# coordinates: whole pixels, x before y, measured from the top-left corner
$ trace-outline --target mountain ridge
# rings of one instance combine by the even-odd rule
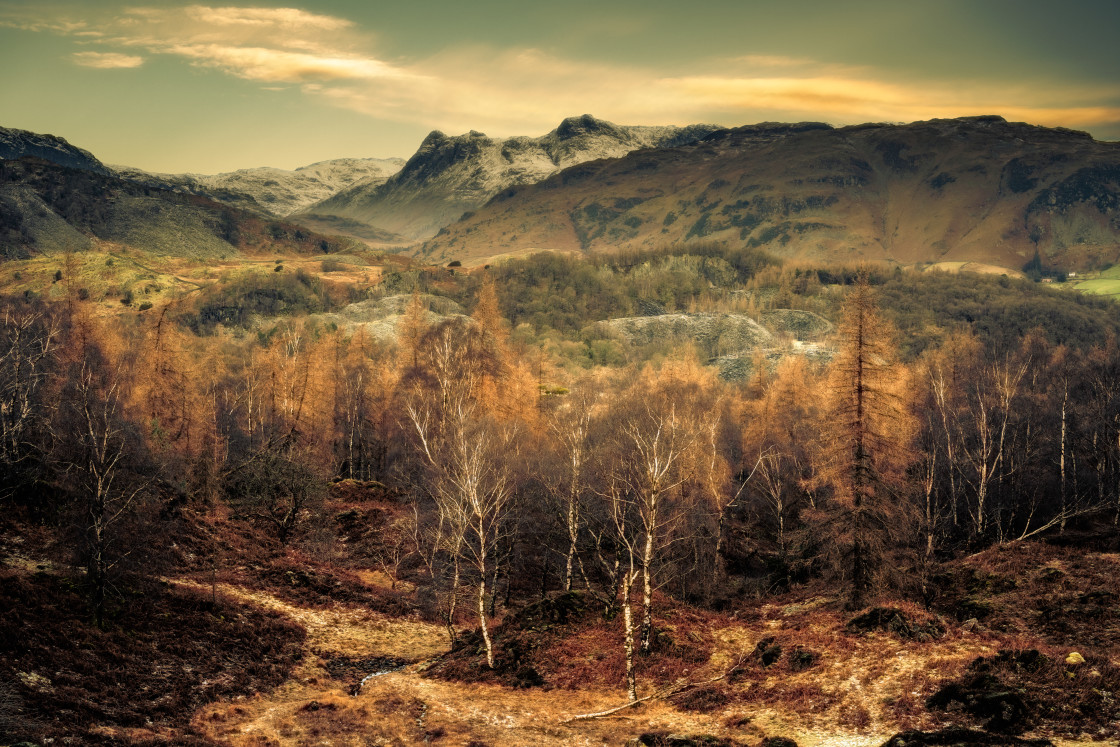
[[[0,160],[15,160],[26,157],[38,158],[63,166],[80,169],[106,175],[111,174],[111,169],[94,156],[91,152],[71,144],[64,138],[48,134],[42,134],[20,129],[0,127]]]
[[[587,162],[559,172],[534,185],[512,187],[424,244],[418,255],[436,261],[484,262],[490,256],[542,249],[583,252],[650,248],[673,242],[705,239],[765,248],[782,257],[818,260],[887,260],[902,263],[971,260],[1018,268],[1038,251],[1042,262],[1078,268],[1102,258],[1111,262],[1120,258],[1120,144],[1097,141],[1078,131],[1008,122],[999,116],[921,121],[904,125],[868,124],[837,128],[821,123],[765,123],[717,131],[693,144],[671,149],[637,151],[616,159]]]
[[[122,178],[167,189],[208,196],[226,204],[276,217],[285,217],[350,186],[383,182],[404,164],[404,158],[342,158],[325,160],[290,170],[268,167],[242,169],[210,175],[190,173],[180,174],[157,173],[126,166],[112,166],[113,170]]]
[[[397,173],[378,186],[358,185],[340,192],[292,217],[313,220],[340,218],[396,234],[403,243],[430,237],[465,213],[477,209],[504,189],[540,180],[569,166],[601,158],[614,158],[644,147],[674,147],[695,141],[720,129],[717,125],[665,126],[621,126],[587,115],[566,118],[552,131],[538,138],[523,136],[491,138],[475,130],[451,137],[436,129],[427,135],[416,152]]]

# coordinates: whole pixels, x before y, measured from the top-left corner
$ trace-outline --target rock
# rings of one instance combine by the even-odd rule
[[[784,737],[776,736],[774,737],[767,737],[761,741],[759,747],[798,747],[796,740]]]
[[[892,633],[904,639],[911,639],[919,641],[928,641],[942,637],[946,631],[944,627],[937,619],[929,619],[923,623],[910,618],[901,610],[890,606],[873,608],[849,621],[846,626],[848,632],[855,633],[868,632],[872,630],[881,630]]]
[[[629,740],[626,745],[636,747],[740,747],[740,743],[728,739],[705,734],[697,735],[691,735],[663,732],[647,732],[634,739]]]
[[[787,654],[787,660],[791,671],[800,671],[808,668],[816,664],[820,657],[819,653],[800,647],[796,647]]]
[[[1000,735],[957,727],[951,727],[941,730],[927,732],[912,730],[895,734],[881,747],[977,747],[983,746],[1002,747],[1052,747],[1052,742],[1044,739],[1025,739],[1004,735]]]
[[[962,623],[961,628],[962,630],[970,632],[976,632],[979,627],[979,623],[978,618],[972,617]]]
[[[1068,665],[1079,665],[1085,663],[1084,657],[1078,652],[1074,651],[1069,654],[1065,659],[1065,663]]]
[[[1010,690],[996,678],[987,674],[980,674],[962,683],[951,683],[943,687],[927,700],[927,707],[933,710],[949,710],[958,703],[972,716],[988,719],[983,728],[989,731],[1004,733],[1022,732],[1029,728],[1032,714],[1031,710],[1019,694]]]
[[[782,649],[780,645],[776,644],[774,637],[765,637],[758,642],[752,656],[761,662],[763,667],[768,667],[777,662],[781,655]]]

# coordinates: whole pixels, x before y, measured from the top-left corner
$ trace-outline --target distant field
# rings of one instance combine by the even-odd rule
[[[975,262],[946,261],[933,264],[926,268],[926,271],[935,270],[954,273],[959,272],[970,272],[984,274],[1008,275],[1010,277],[1023,277],[1023,273],[1017,270],[999,266]]]
[[[1080,282],[1074,287],[1080,291],[1101,295],[1113,296],[1120,295],[1120,276],[1108,276],[1114,270],[1109,270],[1099,278]]]

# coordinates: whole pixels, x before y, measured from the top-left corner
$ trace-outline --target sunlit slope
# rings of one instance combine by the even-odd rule
[[[474,214],[444,230],[424,245],[421,255],[436,261],[456,259],[478,263],[494,255],[532,248],[597,252],[702,239],[765,247],[779,256],[826,260],[892,260],[904,264],[941,261],[976,262],[1018,269],[1039,250],[1044,264],[1071,269],[1114,257],[1120,249],[1120,223],[1114,214],[1120,202],[1120,145],[1092,140],[1086,133],[1009,123],[995,116],[895,125],[866,125],[838,128],[816,123],[756,125],[718,132],[691,146],[637,151],[623,158],[580,164],[535,185],[507,189]]]

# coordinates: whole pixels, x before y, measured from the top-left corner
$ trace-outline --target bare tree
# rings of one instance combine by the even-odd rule
[[[415,439],[417,452],[426,470],[426,485],[438,515],[434,537],[450,557],[452,575],[446,612],[449,635],[454,642],[454,609],[464,560],[472,569],[477,583],[477,611],[489,666],[495,665],[487,612],[488,578],[495,577],[500,545],[507,527],[507,510],[513,494],[512,472],[505,460],[516,430],[512,423],[495,420],[486,413],[480,398],[483,384],[494,371],[493,359],[484,335],[473,326],[450,321],[428,332],[420,342],[412,385],[403,407]]]
[[[59,336],[59,324],[55,316],[42,307],[19,301],[5,300],[0,305],[0,471],[4,475],[0,480],[0,499],[18,487],[25,468],[40,452],[50,409],[42,395],[54,362],[56,342]]]
[[[714,515],[718,510],[718,496],[712,495],[711,490],[726,483],[726,463],[710,450],[717,444],[713,434],[721,412],[718,387],[713,378],[693,362],[666,363],[657,371],[650,369],[630,388],[619,407],[615,446],[618,479],[633,498],[642,530],[638,555],[642,592],[642,611],[639,631],[640,649],[648,653],[651,641],[653,596],[657,556],[681,538],[672,531],[681,526],[686,507],[693,513]],[[713,535],[710,550],[714,551],[716,539]]]
[[[78,524],[82,537],[81,554],[84,558],[91,611],[95,625],[104,626],[106,595],[115,572],[133,551],[135,540],[128,527],[150,484],[133,465],[140,448],[139,440],[124,413],[125,390],[127,385],[123,362],[107,360],[97,346],[84,343],[63,388],[64,417],[62,424],[65,434],[61,465],[70,482],[77,488],[80,516]]]
[[[1028,360],[1014,361],[1009,358],[988,367],[980,380],[973,383],[968,405],[974,436],[963,443],[959,450],[968,466],[964,479],[973,499],[966,504],[974,536],[982,536],[988,531],[991,513],[990,498],[994,481],[1005,479],[1010,473],[1006,460],[1006,449],[1010,424],[1020,387],[1029,365]]]
[[[592,418],[598,396],[587,384],[578,387],[555,408],[549,419],[549,428],[558,451],[562,467],[553,478],[547,471],[544,475],[551,494],[556,500],[566,534],[567,543],[563,587],[565,591],[571,591],[576,563],[583,565],[578,552],[584,518],[582,514],[588,488],[588,464],[593,446],[591,439]]]

